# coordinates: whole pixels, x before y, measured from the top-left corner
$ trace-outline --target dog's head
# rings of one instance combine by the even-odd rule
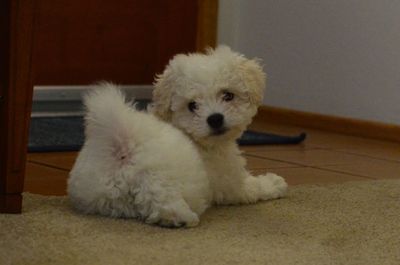
[[[217,140],[227,139],[231,140],[237,138],[251,121],[262,101],[265,84],[265,74],[257,60],[249,60],[225,46],[221,46],[214,50],[210,50],[205,54],[176,55],[169,63],[164,72],[156,78],[152,110],[156,115],[183,130],[197,142],[213,142]]]

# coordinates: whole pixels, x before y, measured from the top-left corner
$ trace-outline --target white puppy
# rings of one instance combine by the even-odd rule
[[[169,63],[165,70],[156,80],[151,109],[156,115],[180,129],[193,139],[196,143],[204,160],[213,195],[213,201],[218,204],[253,203],[259,200],[266,200],[281,197],[286,193],[287,185],[283,178],[271,173],[255,177],[250,174],[245,168],[246,161],[240,154],[236,141],[251,122],[253,117],[262,101],[265,84],[265,74],[257,60],[249,60],[224,45],[214,50],[210,50],[205,54],[181,54],[174,57]]]
[[[165,226],[194,226],[198,224],[200,215],[209,207],[211,197],[208,179],[200,156],[191,140],[180,131],[150,114],[135,111],[131,105],[125,102],[123,94],[112,84],[103,83],[85,97],[85,104],[87,109],[85,134],[86,140],[71,172],[68,182],[68,193],[72,203],[77,209],[85,213],[95,213],[115,217],[139,218],[147,223]]]

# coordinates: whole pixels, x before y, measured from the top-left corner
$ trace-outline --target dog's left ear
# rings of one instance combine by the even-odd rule
[[[153,102],[150,108],[150,111],[163,120],[168,121],[171,119],[171,111],[170,109],[172,93],[172,71],[169,64],[161,75],[157,75],[154,83],[153,98]]]
[[[260,63],[260,60],[256,59],[250,60],[246,59],[239,63],[239,69],[242,79],[242,80],[246,87],[247,92],[248,92],[251,103],[257,106],[261,105],[263,100],[264,92],[266,84],[266,75]]]

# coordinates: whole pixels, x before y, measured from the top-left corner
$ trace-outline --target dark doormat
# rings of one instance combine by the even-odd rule
[[[41,152],[64,151],[79,151],[84,142],[84,121],[82,116],[75,116],[73,117],[32,117],[31,122],[28,149],[29,152]],[[239,145],[292,144],[297,144],[303,141],[306,137],[305,133],[295,136],[284,136],[275,134],[254,132],[255,131],[246,131],[238,141]]]
[[[82,116],[75,116],[73,117],[33,117],[31,120],[29,136],[28,152],[40,152],[63,151],[79,151],[84,142],[84,122]]]

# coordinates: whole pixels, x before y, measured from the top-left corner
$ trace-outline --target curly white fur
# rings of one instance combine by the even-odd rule
[[[214,50],[210,50],[205,54],[181,54],[176,56],[171,60],[163,73],[157,77],[153,94],[153,104],[150,110],[161,118],[171,123],[192,138],[199,148],[205,164],[213,195],[213,202],[220,204],[253,203],[257,201],[278,198],[285,194],[287,185],[283,178],[271,173],[255,177],[250,174],[245,168],[246,161],[240,154],[236,141],[251,122],[253,117],[262,101],[266,76],[257,60],[250,60],[223,45]],[[219,121],[214,125],[208,122],[211,116],[217,114]]]
[[[115,217],[129,217],[143,219],[146,223],[157,224],[164,226],[194,226],[198,224],[200,216],[210,204],[210,193],[209,184],[201,157],[190,139],[180,131],[150,114],[135,111],[130,104],[126,103],[123,95],[113,84],[103,83],[85,97],[85,104],[87,109],[85,134],[86,140],[73,168],[68,181],[68,193],[72,203],[77,209],[85,213],[95,213]]]

